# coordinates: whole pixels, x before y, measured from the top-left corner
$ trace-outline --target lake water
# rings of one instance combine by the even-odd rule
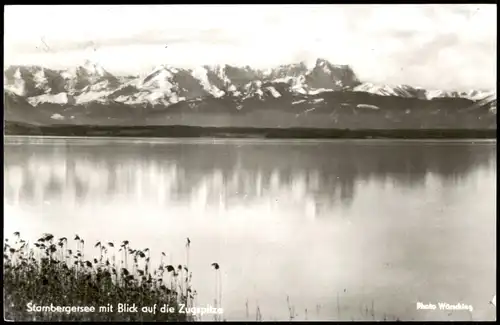
[[[217,261],[221,267],[222,304],[225,319],[254,319],[258,305],[263,319],[289,319],[287,295],[295,310],[296,319],[372,319],[365,311],[374,309],[376,319],[382,319],[384,314],[404,320],[471,320],[496,319],[496,310],[489,302],[496,291],[496,141],[316,141],[109,139],[7,137],[5,141],[4,189],[6,237],[18,230],[25,239],[35,239],[46,231],[58,237],[79,235],[92,244],[98,240],[119,242],[128,238],[132,247],[151,248],[153,259],[163,251],[175,263],[184,263],[186,236],[191,239],[190,264],[199,305],[212,303],[215,296],[215,273],[210,264]],[[433,303],[465,303],[473,306],[473,312],[425,311],[416,309],[416,302]]]

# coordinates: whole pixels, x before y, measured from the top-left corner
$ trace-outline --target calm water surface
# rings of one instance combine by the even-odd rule
[[[137,248],[149,247],[158,261],[163,250],[174,264],[185,263],[185,239],[191,238],[190,264],[199,305],[212,303],[215,296],[215,274],[210,264],[217,261],[221,266],[223,307],[225,319],[255,319],[257,305],[264,319],[288,319],[287,295],[299,319],[372,319],[365,311],[373,306],[377,320],[385,314],[405,319],[429,320],[434,319],[496,319],[495,309],[488,303],[496,289],[496,141],[289,141],[207,140],[81,139],[8,137],[5,142],[4,188],[6,237],[19,230],[25,239],[36,239],[41,233],[50,232],[57,237],[79,235],[92,244],[99,240],[118,242],[127,239]],[[471,304],[474,308],[473,313],[416,310],[417,301],[428,303],[446,302]]]

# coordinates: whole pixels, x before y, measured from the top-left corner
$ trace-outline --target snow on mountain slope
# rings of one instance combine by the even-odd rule
[[[323,59],[317,59],[314,65],[310,67],[303,62],[286,65],[281,65],[275,69],[270,69],[262,73],[264,80],[276,83],[284,83],[290,85],[291,91],[303,94],[309,94],[313,95],[325,91],[340,90],[353,87],[360,83],[352,69],[346,65],[334,65]]]
[[[285,65],[267,71],[263,71],[246,66],[242,67],[227,65],[205,66],[193,69],[181,69],[166,65],[159,66],[146,76],[125,81],[114,76],[98,65],[88,61],[81,66],[63,71],[57,71],[35,67],[12,67],[9,73],[3,73],[7,80],[5,88],[25,97],[35,97],[31,102],[35,104],[42,102],[63,104],[62,92],[74,97],[76,105],[96,101],[104,102],[112,100],[128,104],[138,104],[169,105],[180,101],[208,97],[220,98],[224,96],[228,96],[242,100],[255,98],[263,100],[268,97],[277,98],[283,96],[283,92],[314,95],[326,91],[339,90],[358,85],[359,81],[350,67],[336,65],[319,58],[314,66],[309,67],[304,63]],[[279,90],[267,83],[287,85]],[[266,82],[266,87],[261,86]]]
[[[293,93],[316,94],[325,91],[342,89],[358,82],[356,77],[350,68],[346,66],[335,66],[324,60],[318,60],[313,68],[309,68],[303,63],[281,66],[276,69],[265,71],[255,70],[248,66],[242,67],[227,65],[204,66],[193,69],[182,69],[169,66],[160,66],[156,68],[148,75],[138,81],[136,94],[115,97],[115,100],[131,104],[146,103],[168,105],[184,100],[191,100],[197,98],[210,97],[219,98],[227,96],[243,100],[252,98],[263,100],[267,98],[279,98],[283,96],[282,92],[277,87],[269,84],[286,84],[288,89],[282,91]]]
[[[414,87],[407,85],[398,85],[394,86],[386,85],[379,85],[371,83],[364,83],[357,86],[351,90],[361,92],[366,92],[382,96],[393,96],[407,98],[430,99],[439,95],[433,95],[429,98],[425,89]]]
[[[407,85],[379,85],[371,83],[361,83],[352,69],[346,65],[335,65],[323,59],[318,59],[310,65],[303,62],[281,65],[275,68],[265,70],[253,69],[248,66],[218,65],[212,66],[205,65],[191,69],[187,69],[164,65],[157,66],[148,73],[141,76],[117,77],[98,65],[89,61],[80,66],[62,71],[33,66],[13,66],[4,71],[4,89],[23,98],[32,106],[37,106],[50,104],[70,107],[82,105],[88,108],[94,104],[100,107],[124,105],[133,109],[137,106],[142,108],[153,107],[160,110],[184,102],[191,108],[196,106],[193,101],[219,99],[227,105],[234,105],[241,109],[246,101],[254,103],[277,102],[287,103],[291,107],[314,104],[317,96],[337,92],[357,93],[364,101],[369,100],[368,94],[384,97],[407,99],[431,100],[437,98],[466,98],[476,103],[476,107],[488,106],[493,107],[496,114],[496,93],[473,90],[466,92],[453,92],[437,90],[427,90]],[[340,107],[350,107],[349,103],[339,102]]]
[[[26,81],[22,78],[21,73],[21,69],[18,69],[13,73],[12,78],[14,80],[10,80],[4,75],[4,89],[8,90],[14,93],[19,96],[29,96],[30,94],[27,93],[26,85]],[[35,95],[36,94],[31,94],[31,95]]]
[[[427,91],[426,92],[426,98],[429,99],[439,98],[454,97],[458,97],[458,93],[454,92],[448,92],[441,90],[429,90]]]
[[[463,95],[463,97],[468,98],[472,100],[481,100],[490,96],[495,96],[496,99],[496,95],[495,91],[484,91],[474,90],[470,90]]]
[[[45,93],[56,94],[64,91],[64,85],[65,83],[63,79],[57,71],[35,66],[10,66],[4,73],[4,88],[10,90],[18,95],[28,97],[37,96]]]
[[[395,86],[385,85],[381,85],[370,83],[364,83],[352,88],[352,91],[365,92],[383,96],[394,96],[408,98],[415,98],[431,100],[437,98],[464,98],[476,101],[481,100],[490,96],[496,92],[492,91],[486,91],[472,90],[464,92],[439,90],[428,90],[407,85],[399,85]]]
[[[221,77],[226,83],[226,87],[234,86],[238,90],[243,87],[250,82],[262,79],[262,75],[260,71],[254,70],[247,66],[245,67],[239,67],[228,65],[222,66],[216,66],[217,75]]]
[[[211,83],[208,77],[208,75],[209,71],[204,67],[198,67],[193,69],[191,73],[194,78],[200,81],[200,83],[204,90],[208,93],[217,98],[224,96],[225,92],[217,87],[217,86]]]
[[[103,88],[110,89],[119,87],[120,83],[119,79],[98,65],[87,60],[84,65],[69,69],[60,73],[60,75],[65,79],[66,85],[65,90],[71,94],[79,94],[82,92],[87,92],[94,91],[97,87],[101,92]]]
[[[496,93],[491,93],[482,97],[480,100],[476,101],[472,108],[484,107],[488,108],[491,112],[496,114],[497,98]]]
[[[268,89],[271,93],[273,97],[277,98],[281,97],[281,95],[274,87],[270,86],[271,87],[267,87],[267,91]]]
[[[285,65],[281,65],[274,69],[269,69],[264,72],[263,75],[266,79],[271,80],[290,77],[298,77],[308,72],[308,66],[303,62],[293,64]]]
[[[41,67],[31,66],[27,67],[19,66],[14,66],[7,69],[4,73],[4,88],[9,90],[19,95],[30,99],[29,102],[35,106],[41,103],[68,104],[81,103],[102,99],[111,94],[113,90],[120,86],[120,82],[116,77],[97,65],[90,62],[85,62],[85,65],[62,71],[58,71]]]
[[[181,101],[214,95],[220,96],[221,91],[216,87],[210,84],[207,79],[206,72],[202,68],[195,71],[175,68],[170,66],[163,65],[156,68],[148,75],[135,83],[136,93],[118,96],[115,100],[133,104],[136,103],[147,103],[168,105]],[[131,91],[135,88],[129,87]]]
[[[64,92],[61,92],[61,93],[53,95],[49,94],[43,94],[41,95],[28,98],[28,102],[34,106],[37,106],[38,104],[45,103],[51,103],[63,105],[70,104],[74,104],[75,102],[74,97]]]
[[[334,65],[323,59],[317,59],[316,64],[313,69],[309,71],[305,76],[307,85],[312,89],[322,89],[320,88],[335,90],[341,90],[345,88],[352,88],[360,83],[353,70],[348,65]]]

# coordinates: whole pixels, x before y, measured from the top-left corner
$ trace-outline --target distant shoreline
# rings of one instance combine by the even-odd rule
[[[208,127],[186,126],[175,125],[169,126],[102,126],[80,125],[64,125],[40,126],[14,122],[5,122],[5,135],[46,136],[82,137],[118,137],[167,138],[217,138],[270,139],[472,139],[497,139],[497,129],[362,129],[326,129],[304,128],[276,128]]]

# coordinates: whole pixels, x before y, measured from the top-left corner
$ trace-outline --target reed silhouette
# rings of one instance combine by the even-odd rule
[[[187,264],[176,267],[163,261],[166,254],[162,252],[159,268],[151,270],[149,249],[132,249],[128,240],[123,241],[119,250],[122,254],[122,260],[117,262],[115,245],[111,241],[106,244],[98,240],[94,247],[99,249],[100,255],[92,259],[84,259],[84,240],[75,234],[75,249],[68,248],[68,241],[65,236],[56,240],[52,234],[44,234],[32,245],[20,238],[20,233],[15,231],[13,244],[6,238],[4,244],[4,298],[5,318],[9,320],[22,321],[60,321],[65,320],[76,321],[192,321],[197,320],[197,315],[179,313],[179,304],[184,304],[187,308],[192,307],[196,294],[191,285],[192,275],[189,271]],[[29,312],[26,306],[30,303],[39,306],[94,306],[95,313],[75,313],[36,311]],[[119,313],[116,308],[118,304],[134,304],[140,308],[138,313]],[[165,304],[174,308],[175,313],[163,313],[158,310]],[[156,313],[140,311],[143,306],[151,307],[157,305]],[[98,307],[114,305],[113,311],[100,311]],[[186,246],[186,255],[189,256],[190,240]],[[127,263],[133,262],[131,270]]]

